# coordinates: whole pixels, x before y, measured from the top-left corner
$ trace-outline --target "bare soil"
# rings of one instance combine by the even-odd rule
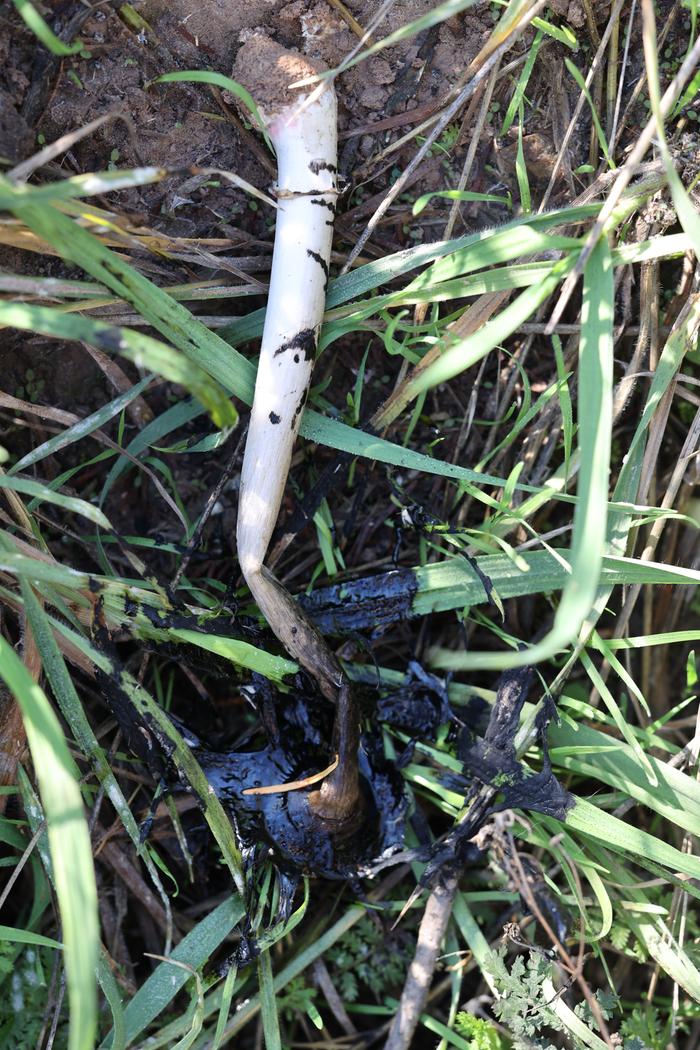
[[[49,141],[107,113],[116,118],[74,146],[63,163],[64,170],[98,170],[110,163],[126,166],[145,163],[180,169],[194,164],[228,168],[262,187],[270,181],[270,172],[263,169],[220,94],[200,85],[149,85],[161,73],[177,70],[211,68],[230,76],[239,44],[257,29],[331,67],[336,66],[358,42],[354,33],[326,0],[252,0],[248,3],[147,0],[135,6],[144,23],[128,25],[111,4],[101,6],[82,20],[78,32],[88,55],[59,60],[46,55],[12,10],[0,16],[0,153],[14,160],[26,157],[39,138]],[[436,104],[484,43],[493,24],[490,8],[461,15],[354,67],[338,79],[339,119],[344,140],[343,169],[349,180],[360,164],[412,125],[411,113]],[[173,207],[163,186],[140,194],[150,222],[159,212],[165,220],[177,219],[187,234],[205,236],[224,222],[232,202],[241,203],[238,193],[230,188],[194,194],[194,209]],[[431,10],[432,0],[398,0],[373,36],[378,38]],[[85,12],[79,3],[53,4],[57,31]],[[379,5],[376,0],[357,0],[349,5],[360,26],[369,24]],[[422,177],[426,186],[447,184],[444,172],[428,171]],[[374,135],[371,125],[394,117],[394,128]],[[407,154],[398,154],[395,163],[400,167]]]

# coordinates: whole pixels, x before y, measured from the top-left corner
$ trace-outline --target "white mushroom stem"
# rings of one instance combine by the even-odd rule
[[[284,647],[314,676],[326,697],[337,702],[335,744],[340,759],[337,768],[317,795],[357,795],[357,734],[347,682],[335,656],[289,594],[263,564],[279,512],[301,416],[308,394],[325,302],[337,191],[337,127],[335,94],[331,86],[312,101],[288,91],[287,84],[317,70],[313,64],[258,35],[240,48],[234,75],[253,93],[277,154],[278,167],[276,228],[269,293],[254,398],[242,470],[237,525],[238,556],[242,573],[261,611]]]

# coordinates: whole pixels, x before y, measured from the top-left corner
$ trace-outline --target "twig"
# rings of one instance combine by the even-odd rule
[[[617,131],[622,101],[623,92],[626,80],[626,74],[629,58],[629,53],[633,27],[637,4],[637,0],[632,0],[632,6],[630,11],[622,62],[622,67],[619,78],[613,115],[611,125],[608,130],[609,146],[612,153],[617,139]]]
[[[540,213],[544,211],[548,202],[556,181],[557,175],[572,135],[579,126],[579,117],[586,100],[586,92],[582,90],[580,94],[555,162],[549,181],[538,210]],[[616,0],[616,4],[612,11],[605,31],[596,52],[585,80],[585,88],[589,88],[602,61],[613,27],[619,16],[625,0]]]
[[[444,868],[441,877],[429,896],[419,930],[414,958],[410,966],[397,1012],[391,1026],[384,1050],[405,1050],[409,1047],[426,1003],[438,956],[452,911],[458,884],[457,873]]]
[[[244,428],[236,444],[235,448],[218,481],[208,498],[206,504],[170,585],[170,590],[173,594],[178,586],[179,582],[186,570],[192,557],[198,546],[205,526],[225,485],[232,476],[236,466],[242,443],[245,438],[247,428]]]
[[[499,74],[500,61],[495,65],[485,88],[476,124],[471,130],[471,140],[457,187],[458,192],[462,192],[465,188],[469,179],[480,140],[481,132],[486,121],[493,93]],[[452,205],[443,236],[443,240],[449,240],[452,236],[457,217],[459,213],[460,202],[457,198]]]
[[[361,25],[341,0],[327,0],[330,6],[334,8],[346,23],[353,33],[363,42],[368,42],[372,40],[372,36],[369,31],[365,31]]]

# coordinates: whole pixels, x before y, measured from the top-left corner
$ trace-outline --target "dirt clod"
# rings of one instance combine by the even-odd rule
[[[293,105],[300,97],[299,92],[289,88],[290,84],[322,72],[322,65],[295,52],[291,52],[262,33],[255,33],[248,37],[237,53],[234,74],[235,78],[249,90],[260,106],[267,110]]]

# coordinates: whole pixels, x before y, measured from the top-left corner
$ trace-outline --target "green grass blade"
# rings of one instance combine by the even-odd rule
[[[412,213],[414,217],[420,215],[433,198],[471,202],[499,203],[510,206],[510,198],[493,194],[464,191],[451,189],[442,191],[432,191],[417,198],[412,207]]]
[[[567,813],[563,822],[569,828],[592,839],[638,863],[643,865],[646,859],[674,872],[680,872],[695,879],[700,878],[700,857],[691,854],[687,854],[643,830],[618,818],[581,798],[577,798],[575,804]]]
[[[612,263],[607,242],[600,241],[584,273],[582,323],[579,356],[579,427],[578,436],[581,461],[571,554],[571,575],[564,588],[551,631],[537,644],[519,652],[501,654],[481,653],[465,654],[469,666],[475,669],[497,669],[520,666],[548,659],[574,639],[594,604],[602,567],[606,534],[609,464],[612,421],[614,292]]]
[[[126,1030],[124,1018],[124,1012],[119,988],[111,970],[106,954],[103,950],[100,956],[97,974],[100,986],[109,1005],[112,1016],[113,1028],[113,1035],[112,1050],[125,1050],[126,1044]]]
[[[61,950],[64,946],[54,939],[39,934],[26,929],[21,929],[0,925],[0,941],[4,941],[14,943],[41,946]]]
[[[550,274],[535,286],[528,288],[496,316],[475,333],[453,344],[410,385],[414,396],[450,380],[479,361],[497,346],[505,342],[534,312],[549,296],[573,266],[575,257],[570,257],[554,265]]]
[[[573,62],[565,56],[564,61],[567,69],[587,101],[599,142],[609,168],[614,169],[616,166],[610,153],[607,138],[602,127],[597,110],[589,90],[581,73]]]
[[[212,1045],[212,1050],[219,1050],[223,1045],[223,1039],[231,1008],[237,975],[237,966],[232,964],[226,976],[222,993],[218,1017]]]
[[[92,1050],[97,1026],[97,1002],[95,972],[98,959],[99,931],[97,915],[97,897],[90,839],[75,768],[59,723],[43,691],[33,680],[11,646],[0,636],[0,675],[16,699],[21,709],[47,822],[52,867],[61,918],[70,1011],[69,1050]]]
[[[172,640],[185,642],[221,656],[242,667],[258,672],[271,680],[280,682],[286,676],[298,672],[298,664],[288,659],[270,654],[244,641],[212,634],[203,633],[183,628],[171,628],[161,632]]]
[[[68,512],[75,513],[84,517],[103,528],[112,531],[112,525],[101,510],[86,501],[76,497],[70,497],[55,491],[46,484],[36,480],[5,476],[0,476],[0,488],[13,491],[33,497],[36,504],[46,502],[56,505]]]
[[[519,77],[514,91],[512,95],[498,136],[502,138],[508,133],[518,111],[520,103],[524,101],[526,91],[543,38],[543,29],[538,29],[528,52],[525,64]]]
[[[529,215],[518,227],[507,226],[495,231],[490,231],[479,239],[470,238],[466,245],[438,259],[414,279],[407,287],[406,291],[428,287],[455,279],[487,266],[510,262],[515,259],[547,252],[559,251],[572,253],[580,250],[582,242],[578,238],[545,232],[529,220]]]
[[[648,903],[646,895],[635,886],[632,874],[623,864],[612,862],[610,866],[611,877],[620,884],[626,898],[638,906],[636,910],[629,909],[625,916],[625,921],[652,958],[672,980],[676,982],[696,1001],[700,1001],[700,974],[690,956],[679,944],[664,919],[652,913],[644,914]]]
[[[553,761],[564,768],[602,782],[620,790],[684,831],[700,836],[700,784],[691,777],[658,758],[647,756],[652,765],[657,783],[652,789],[633,749],[598,729],[579,723],[575,727],[566,720],[557,725],[551,725],[548,732]]]
[[[495,995],[496,987],[493,975],[489,967],[489,961],[492,951],[488,941],[484,935],[469,906],[463,892],[457,892],[453,908],[453,919],[466,943],[473,954],[479,966],[481,975]]]
[[[259,989],[259,997],[262,1023],[266,1050],[282,1050],[278,1013],[276,1006],[276,1000],[273,975],[269,950],[262,952],[258,960],[257,966]]]
[[[28,27],[45,47],[54,54],[62,57],[76,54],[82,50],[84,46],[82,42],[78,41],[71,45],[67,45],[56,36],[34,6],[29,0],[13,0],[14,6]]]
[[[599,693],[620,733],[634,754],[637,761],[644,771],[648,780],[649,785],[656,788],[658,781],[654,769],[649,759],[635,736],[632,728],[625,718],[609,688],[601,675],[586,652],[582,652],[580,658],[583,665],[594,687]]]
[[[189,971],[162,962],[139,989],[124,1010],[127,1046],[131,1044],[172,1001],[190,977]],[[245,914],[245,906],[240,897],[231,897],[220,904],[193,928],[170,954],[170,958],[196,970],[203,966]],[[100,1050],[116,1050],[113,1040],[115,1035],[111,1031],[100,1045]]]

